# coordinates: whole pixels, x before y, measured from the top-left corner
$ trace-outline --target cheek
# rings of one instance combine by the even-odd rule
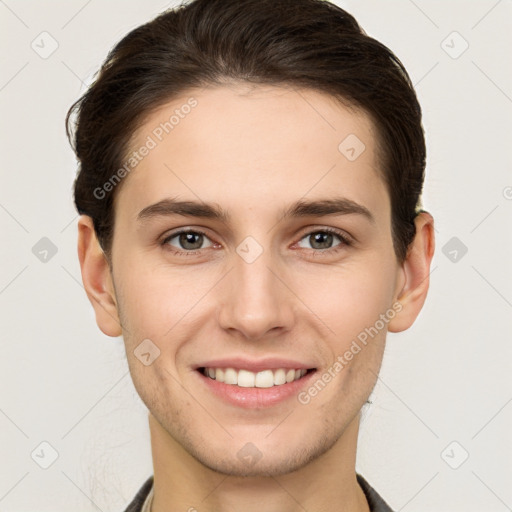
[[[208,274],[203,272],[175,273],[158,265],[142,261],[125,261],[119,269],[118,288],[120,299],[119,308],[124,320],[123,324],[128,332],[128,338],[133,340],[140,337],[161,340],[179,322],[186,317],[210,287]]]
[[[394,288],[394,270],[374,261],[374,264],[357,265],[348,265],[321,275],[310,274],[307,278],[302,280],[299,296],[308,298],[305,302],[310,310],[327,326],[327,332],[330,339],[334,339],[333,345],[337,352],[341,350],[367,328],[371,328],[391,306]],[[320,287],[317,283],[324,283]]]
[[[387,330],[387,323],[384,319],[389,311],[388,322],[396,314],[392,308],[393,286],[392,271],[385,272],[375,267],[369,272],[370,267],[365,266],[365,271],[357,272],[355,268],[332,277],[330,285],[321,293],[317,290],[312,296],[314,302],[310,307],[329,328],[328,335],[325,339],[331,358],[330,365],[318,378],[327,377],[329,390],[319,401],[327,410],[334,411],[341,417],[345,414],[356,414],[369,396],[376,382],[383,355]]]

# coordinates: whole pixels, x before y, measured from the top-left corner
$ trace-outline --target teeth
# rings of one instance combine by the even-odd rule
[[[236,385],[238,381],[238,379],[237,372],[232,368],[227,368],[225,371],[225,378],[224,383],[229,384]]]
[[[244,370],[239,370],[238,375],[238,381],[237,385],[240,387],[255,387],[255,379],[256,375],[252,372]]]
[[[286,373],[284,369],[279,369],[274,372],[274,385],[281,385],[285,383],[286,381]]]
[[[267,388],[285,384],[301,378],[307,373],[307,369],[278,369],[274,370],[268,369],[256,373],[243,369],[237,370],[233,368],[203,368],[203,374],[220,382],[241,387],[250,388]]]
[[[266,370],[256,374],[255,379],[255,387],[262,388],[266,388],[273,387],[274,385],[274,376],[272,370]]]

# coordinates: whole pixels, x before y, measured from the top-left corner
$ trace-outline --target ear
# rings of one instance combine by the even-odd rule
[[[122,331],[119,319],[112,277],[108,261],[97,239],[93,224],[92,217],[81,215],[78,222],[78,255],[80,263],[82,279],[86,293],[95,311],[96,321],[101,331],[108,336],[115,337],[122,335]]]
[[[415,238],[409,247],[407,255],[402,267],[402,276],[403,288],[397,291],[396,301],[400,302],[402,309],[388,324],[388,331],[393,332],[400,332],[409,328],[414,322],[422,308],[426,298],[429,286],[430,267],[435,248],[434,225],[433,217],[427,212],[422,211],[415,217],[416,233]]]

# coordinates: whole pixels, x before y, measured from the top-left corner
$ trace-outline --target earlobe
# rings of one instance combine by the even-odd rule
[[[430,267],[435,248],[434,225],[433,217],[428,212],[422,211],[415,218],[416,235],[409,248],[406,259],[402,265],[402,270],[404,277],[404,284],[398,288],[396,300],[401,304],[401,312],[388,323],[388,332],[400,332],[409,328],[414,322],[422,308],[426,298],[429,286]]]
[[[102,332],[109,336],[116,337],[121,335],[122,331],[119,319],[111,272],[107,259],[97,239],[93,224],[92,217],[81,215],[78,222],[78,255],[80,263],[82,279],[86,293],[94,309],[97,323]]]

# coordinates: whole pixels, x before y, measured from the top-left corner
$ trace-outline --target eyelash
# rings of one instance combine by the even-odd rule
[[[316,249],[309,249],[307,250],[312,251],[317,255],[325,255],[323,254],[331,255],[336,253],[344,248],[349,247],[353,245],[353,241],[349,236],[344,233],[332,228],[323,228],[321,229],[316,229],[305,233],[299,240],[299,242],[306,237],[318,233],[327,233],[335,235],[340,239],[341,243],[332,248],[314,250]],[[168,244],[169,241],[181,234],[190,233],[203,235],[204,237],[209,238],[206,233],[198,229],[185,229],[171,234],[164,239],[161,243],[161,247],[173,247]],[[202,249],[191,251],[181,251],[173,248],[168,250],[178,256],[193,256],[199,254]]]

